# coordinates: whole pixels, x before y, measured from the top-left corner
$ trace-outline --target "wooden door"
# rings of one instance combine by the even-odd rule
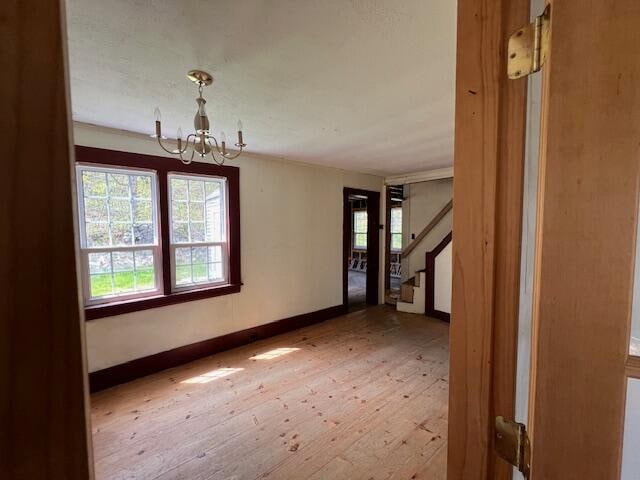
[[[640,3],[636,0],[552,0],[551,5],[551,38],[549,55],[542,71],[543,83],[533,295],[533,323],[528,425],[531,442],[531,478],[535,480],[576,479],[615,480],[620,478],[626,377],[637,375],[636,358],[628,356],[640,171]],[[529,0],[459,0],[454,198],[453,294],[452,303],[448,479],[511,479],[511,469],[493,450],[495,415],[513,416],[517,347],[522,189],[527,79],[506,80],[507,38],[529,20]]]

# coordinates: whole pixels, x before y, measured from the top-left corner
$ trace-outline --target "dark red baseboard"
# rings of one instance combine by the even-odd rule
[[[345,314],[346,310],[342,304],[320,310],[287,318],[266,324],[169,350],[104,369],[89,374],[90,389],[92,393],[120,384],[190,362],[216,353],[234,348],[262,339],[287,332]]]
[[[448,313],[433,309],[431,310],[427,310],[425,313],[426,317],[427,316],[445,321],[450,322],[450,314]]]

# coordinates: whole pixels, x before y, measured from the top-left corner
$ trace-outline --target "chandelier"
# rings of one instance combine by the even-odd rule
[[[243,141],[242,122],[238,121],[237,141],[235,145],[239,150],[235,153],[227,152],[225,134],[221,131],[220,142],[211,134],[209,121],[205,108],[206,101],[202,95],[203,87],[213,84],[213,78],[209,73],[198,70],[192,70],[187,73],[187,78],[198,85],[199,96],[195,99],[198,105],[194,120],[195,133],[188,134],[183,142],[181,127],[177,131],[177,148],[171,150],[166,148],[162,143],[167,137],[162,135],[161,122],[161,116],[159,108],[155,108],[155,133],[151,137],[156,138],[161,148],[166,152],[173,155],[178,155],[183,164],[190,164],[197,153],[203,160],[210,154],[214,162],[222,166],[225,161],[237,158],[242,152],[246,145]],[[220,159],[214,154],[214,148]]]

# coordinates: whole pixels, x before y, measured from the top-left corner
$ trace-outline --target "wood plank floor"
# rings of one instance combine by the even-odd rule
[[[353,313],[309,327],[260,341],[92,395],[92,426],[97,479],[311,479],[315,480],[366,479],[445,479],[448,384],[448,324],[419,315],[400,313],[384,305]]]

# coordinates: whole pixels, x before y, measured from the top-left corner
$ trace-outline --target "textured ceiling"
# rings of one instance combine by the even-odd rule
[[[234,139],[237,119],[242,119],[248,150],[258,154],[379,174],[401,174],[452,165],[453,144],[456,0],[271,0],[183,1],[123,0],[68,0],[67,7],[73,117],[77,121],[143,133],[153,133],[153,108],[161,107],[164,133],[172,136],[180,124],[184,132],[191,131],[197,90],[184,76],[192,67],[207,70],[215,76],[214,86],[204,89],[213,132],[224,131]]]

